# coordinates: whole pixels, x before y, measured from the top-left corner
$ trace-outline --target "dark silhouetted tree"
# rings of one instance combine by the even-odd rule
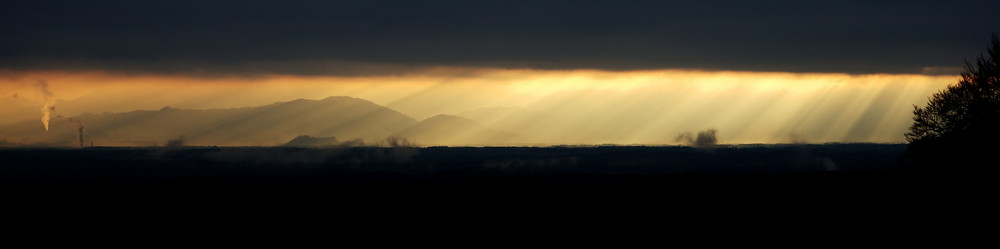
[[[1000,63],[1000,41],[994,33],[986,54],[978,57],[974,64],[967,61],[960,82],[932,95],[926,107],[914,107],[914,122],[905,136],[910,143],[911,154],[916,154],[920,157],[926,157],[925,153],[941,155],[939,158],[960,154],[966,156],[976,155],[984,146],[989,147],[986,143],[996,143],[1000,133]],[[956,162],[954,158],[948,162]],[[964,161],[974,161],[968,158]]]

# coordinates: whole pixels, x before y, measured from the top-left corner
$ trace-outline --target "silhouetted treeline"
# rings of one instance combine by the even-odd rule
[[[203,147],[99,148],[77,149],[0,149],[0,156],[6,160],[0,178],[9,179],[47,178],[51,179],[111,177],[143,178],[202,177],[298,177],[311,178],[333,174],[386,173],[417,177],[456,176],[507,176],[579,174],[594,175],[630,174],[637,175],[676,174],[784,174],[849,171],[887,170],[897,165],[899,157],[905,149],[904,145],[856,144],[833,145],[774,145],[721,147],[711,152],[688,147],[490,147],[341,147],[319,148],[257,147]]]

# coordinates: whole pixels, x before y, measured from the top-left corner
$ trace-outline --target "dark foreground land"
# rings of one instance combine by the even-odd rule
[[[775,213],[804,215],[858,213],[875,216],[896,215],[903,217],[937,215],[947,208],[949,216],[966,214],[993,193],[987,176],[907,170],[904,145],[860,144],[725,146],[709,151],[683,147],[591,147],[403,148],[340,148],[224,147],[39,149],[0,149],[0,181],[7,207],[37,204],[60,212],[90,207],[107,212],[146,210],[183,210],[196,213],[235,212],[280,208],[284,210],[343,208],[413,215],[427,211],[452,214],[529,212],[538,215],[576,213],[627,215],[643,210],[680,217],[707,213],[754,217]]]
[[[597,183],[602,179],[663,177],[724,178],[790,178],[852,174],[876,175],[894,173],[904,162],[905,145],[865,144],[828,144],[824,145],[753,145],[729,146],[706,150],[683,147],[600,146],[594,147],[435,147],[425,148],[403,147],[341,147],[319,148],[257,147],[182,147],[51,149],[2,149],[0,155],[4,160],[0,170],[0,179],[9,184],[57,183],[54,185],[154,182],[252,184],[304,184],[319,185],[423,183],[457,181],[474,185],[481,180],[488,182],[493,180],[552,179],[554,184],[566,179],[588,179]]]
[[[363,194],[367,191],[413,192],[427,190],[454,192],[491,191],[495,192],[564,190],[569,194],[586,194],[590,191],[617,191],[681,195],[706,191],[736,192],[743,191],[783,192],[836,191],[903,191],[923,187],[945,187],[926,182],[927,172],[914,173],[906,169],[905,145],[863,144],[827,144],[823,145],[760,145],[728,146],[707,150],[679,147],[606,146],[602,147],[470,147],[390,148],[368,147],[317,148],[251,147],[114,148],[56,149],[0,149],[0,184],[23,190],[40,189],[79,191],[94,189],[113,192],[144,191],[193,192],[227,189],[258,189],[262,191],[331,191],[331,195]],[[943,182],[954,175],[935,174],[932,182]]]

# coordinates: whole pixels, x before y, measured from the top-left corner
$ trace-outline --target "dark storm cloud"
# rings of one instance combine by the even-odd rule
[[[1000,23],[1000,1],[693,1],[689,2],[647,1],[184,1],[4,1],[0,9],[0,67],[16,69],[104,69],[141,72],[170,73],[208,72],[225,73],[379,74],[426,66],[477,66],[556,69],[587,68],[617,70],[671,68],[813,72],[888,73],[920,73],[923,67],[951,67],[977,55]]]

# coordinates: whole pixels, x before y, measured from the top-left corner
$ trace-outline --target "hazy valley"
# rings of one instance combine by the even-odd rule
[[[162,146],[173,140],[176,145],[225,146],[277,146],[286,144],[298,136],[331,137],[339,141],[349,141],[374,144],[379,143],[392,135],[424,145],[473,145],[500,144],[513,141],[515,134],[486,128],[475,121],[461,117],[448,115],[439,115],[420,121],[398,112],[362,99],[347,97],[331,97],[320,100],[308,100],[302,99],[253,107],[218,109],[182,109],[167,107],[157,110],[139,110],[126,112],[94,114],[90,113],[70,117],[56,116],[51,119],[50,130],[46,131],[37,117],[39,112],[25,108],[13,113],[20,115],[33,114],[36,118],[0,125],[0,137],[9,146],[53,147],[104,146]]]

